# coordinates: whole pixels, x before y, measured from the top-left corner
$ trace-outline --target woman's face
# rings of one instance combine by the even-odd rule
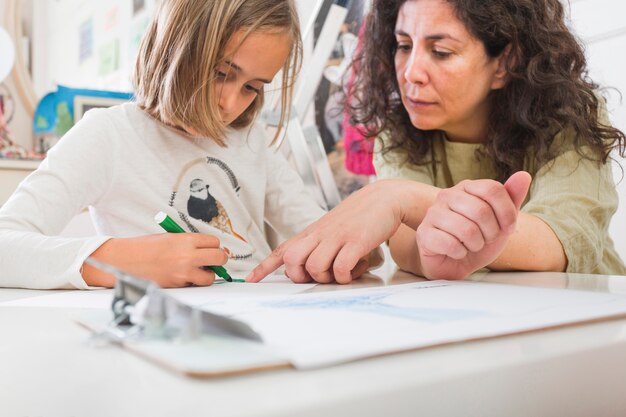
[[[228,125],[234,121],[249,107],[265,85],[271,82],[276,74],[283,66],[288,58],[292,45],[292,39],[286,31],[256,32],[249,35],[241,42],[245,31],[241,30],[233,35],[227,44],[221,61],[216,71],[216,97],[223,122]]]
[[[502,56],[490,59],[481,41],[474,37],[456,16],[453,7],[444,0],[409,0],[400,7],[395,29],[397,48],[395,59],[396,74],[402,101],[414,126],[422,130],[443,130],[451,141],[482,142],[485,138],[490,108],[488,98],[490,91],[505,86],[506,74],[501,65]]]

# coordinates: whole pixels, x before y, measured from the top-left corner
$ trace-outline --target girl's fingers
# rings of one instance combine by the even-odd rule
[[[215,273],[208,269],[194,268],[189,272],[187,282],[194,285],[199,286],[208,286],[213,284],[215,277]]]
[[[216,237],[212,235],[205,234],[199,233],[186,233],[184,234],[180,234],[177,236],[184,236],[193,240],[195,247],[200,248],[220,248],[220,240]]]
[[[222,265],[226,264],[228,260],[228,256],[222,249],[218,248],[212,248],[210,249],[197,249],[194,253],[192,261],[192,265],[198,267],[206,266],[208,265],[213,266]]]

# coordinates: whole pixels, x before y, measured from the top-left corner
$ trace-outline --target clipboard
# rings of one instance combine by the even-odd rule
[[[151,309],[170,302],[183,303],[175,299],[168,300],[166,292],[147,281],[136,278],[107,266],[94,264],[116,275],[118,282],[110,312],[99,311],[83,317],[80,322],[95,332],[97,338],[118,343],[129,350],[160,365],[192,377],[216,377],[291,367],[300,370],[319,368],[394,353],[418,350],[446,345],[626,318],[626,295],[563,289],[538,288],[479,282],[455,281],[420,281],[407,284],[351,289],[256,299],[230,300],[226,302],[195,307],[177,305],[173,308]]]
[[[289,361],[266,348],[262,344],[251,342],[241,339],[207,335],[203,335],[193,340],[171,340],[148,338],[109,339],[108,342],[116,344],[144,359],[173,372],[196,378],[216,378],[292,367]],[[108,311],[95,310],[86,312],[76,319],[77,323],[93,333],[93,337],[100,338],[102,333],[108,330],[114,315]]]
[[[289,361],[264,345],[260,336],[245,323],[225,316],[217,315],[183,303],[167,294],[154,283],[131,275],[89,257],[88,263],[115,276],[117,280],[110,311],[97,310],[84,313],[77,319],[78,323],[93,332],[92,342],[117,344],[136,354],[164,367],[188,376],[202,378],[219,377],[266,370],[291,367]]]

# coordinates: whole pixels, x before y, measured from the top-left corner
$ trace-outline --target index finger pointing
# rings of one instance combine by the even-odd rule
[[[282,245],[277,248],[266,258],[257,265],[249,275],[245,278],[246,282],[255,283],[260,281],[284,264],[283,257],[284,247],[286,246]]]

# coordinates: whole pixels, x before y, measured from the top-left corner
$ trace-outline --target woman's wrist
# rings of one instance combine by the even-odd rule
[[[390,252],[393,260],[400,269],[417,275],[421,275],[421,269],[419,259],[419,249],[417,246],[415,236],[415,230],[405,225],[401,225],[396,233],[389,241]]]
[[[440,189],[431,185],[409,180],[387,180],[391,183],[387,185],[392,189],[393,199],[395,204],[393,204],[395,214],[403,224],[415,229],[419,226],[427,211],[432,205],[435,200]]]

